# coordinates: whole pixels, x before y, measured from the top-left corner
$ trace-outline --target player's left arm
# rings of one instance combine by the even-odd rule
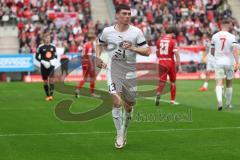
[[[52,50],[53,57],[50,61],[51,66],[52,66],[56,67],[58,62],[57,63],[57,58],[56,47],[53,45],[52,44],[53,48],[53,52]]]
[[[140,55],[145,56],[149,56],[150,54],[150,50],[149,46],[148,46],[145,38],[141,30],[139,30],[136,41],[137,45],[137,46],[132,45],[134,44],[127,43],[123,44],[123,47]]]
[[[238,43],[234,42],[233,43],[233,55],[235,60],[236,68],[237,69],[239,69],[240,68],[239,61],[238,48]]]
[[[180,56],[178,52],[175,52],[176,64],[178,66],[182,65],[181,64],[180,61]]]
[[[132,46],[128,49],[131,51],[135,52],[140,55],[145,56],[149,56],[150,54],[150,48],[148,47],[138,47]]]
[[[43,45],[40,45],[37,49],[37,51],[35,57],[37,61],[41,62],[41,60],[42,56],[41,58],[40,47]]]
[[[177,44],[178,43],[174,42],[174,46],[173,50],[176,60],[176,64],[179,68],[181,64],[180,61],[180,56],[178,50]]]

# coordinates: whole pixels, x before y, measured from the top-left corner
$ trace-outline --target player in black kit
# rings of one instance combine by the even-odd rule
[[[54,100],[53,99],[53,94],[54,86],[53,79],[54,69],[56,65],[57,61],[56,50],[56,46],[55,48],[54,44],[50,43],[51,40],[50,35],[49,33],[44,33],[43,38],[43,44],[40,44],[37,50],[36,57],[36,58],[41,64],[41,73],[44,84],[43,86],[46,94],[46,101]]]

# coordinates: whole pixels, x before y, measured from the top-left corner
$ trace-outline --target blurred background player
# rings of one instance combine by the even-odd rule
[[[178,53],[176,41],[172,36],[173,36],[174,28],[172,27],[170,27],[166,29],[166,35],[161,38],[156,42],[157,50],[157,56],[159,59],[159,86],[158,84],[157,91],[156,100],[155,102],[156,106],[159,106],[159,101],[167,80],[167,76],[169,76],[170,81],[171,85],[171,104],[175,104],[176,86],[175,82],[176,80],[176,66],[179,67],[180,65],[180,57]],[[174,55],[176,59],[176,63],[174,57]]]
[[[79,98],[79,92],[81,88],[82,88],[84,84],[88,79],[89,76],[90,80],[90,88],[91,96],[96,97],[100,97],[100,95],[99,95],[94,92],[95,90],[96,73],[95,68],[95,57],[94,59],[96,52],[95,54],[96,38],[95,33],[88,33],[88,37],[89,41],[86,42],[83,47],[83,52],[81,61],[82,61],[83,79],[84,80],[81,80],[76,88],[75,95],[76,98]]]
[[[211,72],[212,74],[215,70],[215,59],[213,55],[211,53],[211,48],[210,50],[211,45],[211,41],[209,40],[207,40],[206,48],[206,52],[204,53],[208,53],[204,55],[203,58],[204,60],[206,57],[207,61],[206,70],[205,77],[206,75],[205,80],[202,87],[199,88],[199,91],[207,91],[208,89],[208,82],[210,78]]]
[[[44,83],[43,87],[46,94],[46,100],[49,101],[53,99],[53,95],[54,85],[53,81],[54,69],[56,65],[57,58],[56,53],[56,46],[55,48],[54,44],[50,43],[51,42],[50,33],[44,33],[43,38],[43,44],[40,44],[38,48],[37,49],[36,58],[41,64],[41,75]]]
[[[116,148],[123,148],[126,144],[127,129],[132,117],[133,109],[136,99],[136,56],[137,54],[145,56],[149,56],[150,51],[144,36],[142,32],[139,28],[130,25],[131,15],[130,7],[127,5],[121,4],[116,7],[116,17],[117,23],[112,26],[104,28],[104,29],[99,39],[99,43],[97,46],[97,53],[96,51],[97,59],[97,66],[101,68],[107,68],[107,81],[110,93],[112,97],[113,106],[112,111],[112,115],[117,134],[115,145]],[[107,65],[99,58],[103,49],[102,46],[107,46],[106,53],[108,54],[109,60]],[[124,112],[122,115],[122,107],[120,106],[124,106]],[[115,46],[114,48],[110,46]],[[108,48],[111,47],[111,49]]]
[[[216,95],[218,103],[218,110],[221,111],[223,107],[222,100],[222,95],[224,84],[224,79],[226,79],[226,105],[227,109],[231,108],[231,102],[233,89],[232,86],[232,80],[234,77],[234,63],[236,63],[236,66],[239,67],[238,46],[235,35],[229,33],[230,26],[230,22],[227,20],[223,20],[222,22],[221,31],[218,32],[212,36],[211,47],[211,54],[214,55],[216,62],[215,76],[216,80]]]

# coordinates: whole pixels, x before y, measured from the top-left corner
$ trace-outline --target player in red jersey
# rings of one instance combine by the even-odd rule
[[[95,50],[95,41],[96,37],[94,33],[89,33],[88,35],[89,41],[86,42],[83,47],[83,52],[81,61],[82,65],[83,75],[83,80],[81,80],[76,88],[75,95],[76,98],[79,98],[79,91],[83,86],[85,82],[86,82],[88,77],[90,78],[90,86],[91,96],[96,97],[100,97],[100,95],[95,94],[94,90],[95,90],[96,73],[95,72],[95,62],[94,58]]]
[[[172,36],[174,29],[173,27],[170,27],[166,29],[166,35],[161,38],[156,42],[157,50],[157,56],[159,60],[159,84],[157,88],[157,94],[155,103],[157,107],[158,105],[159,107],[160,96],[163,92],[164,87],[167,80],[167,76],[169,76],[170,81],[171,85],[171,104],[175,104],[176,86],[175,82],[176,80],[176,66],[178,67],[180,64],[180,57],[177,51],[177,46],[176,41]],[[174,57],[175,55],[176,61],[175,63]]]

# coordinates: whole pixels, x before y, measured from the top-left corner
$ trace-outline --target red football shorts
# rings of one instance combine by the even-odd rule
[[[166,81],[167,79],[167,75],[169,76],[170,82],[175,82],[176,80],[176,73],[175,62],[170,60],[160,60],[159,63],[159,77],[160,81]]]

